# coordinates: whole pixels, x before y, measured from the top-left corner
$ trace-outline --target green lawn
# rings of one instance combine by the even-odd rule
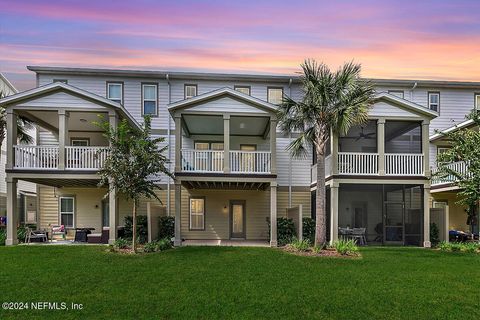
[[[480,256],[471,254],[445,253],[417,248],[367,248],[362,250],[363,259],[301,257],[268,248],[189,247],[145,255],[133,256],[106,253],[103,246],[18,246],[14,247],[0,247],[0,292],[1,302],[11,301],[26,302],[38,301],[80,303],[85,307],[80,311],[40,311],[36,310],[12,311],[0,310],[0,319],[18,318],[67,319],[79,318],[88,319],[202,318],[239,319],[251,318],[284,319],[318,318],[333,319],[429,319],[450,318],[475,319],[480,317]]]

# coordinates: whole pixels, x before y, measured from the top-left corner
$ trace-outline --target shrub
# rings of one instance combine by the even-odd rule
[[[148,225],[147,216],[143,215],[138,215],[137,218],[137,239],[140,244],[143,244],[147,242],[148,236]],[[131,241],[133,234],[133,220],[132,216],[126,216],[125,219],[124,235],[126,239],[130,239]]]
[[[158,229],[159,229],[158,233],[158,237],[159,239],[168,238],[170,239],[174,237],[174,225],[175,221],[174,217],[170,216],[162,216],[164,217],[160,217],[158,224]]]
[[[464,243],[456,242],[446,242],[444,241],[440,243],[439,247],[441,251],[450,252],[460,252],[475,253],[479,251],[480,249],[480,245],[479,243],[471,242]]]
[[[479,248],[479,244],[477,243],[472,242],[462,243],[461,251],[469,253],[476,253]]]
[[[323,248],[320,246],[313,246],[312,248],[312,252],[316,254],[320,253],[321,252]]]
[[[310,245],[310,241],[307,239],[301,240],[294,238],[293,239],[291,243],[290,242],[291,247],[298,251],[306,251],[309,249]]]
[[[172,248],[172,244],[170,238],[163,238],[165,239],[158,240],[157,243],[157,249],[158,251],[162,251],[167,250]]]
[[[439,244],[440,240],[439,239],[439,231],[438,227],[435,223],[431,223],[430,226],[430,238],[432,246],[435,247]]]
[[[27,228],[22,226],[17,228],[17,234],[18,242],[21,243],[25,242],[25,238],[27,233]]]
[[[315,227],[316,223],[314,219],[308,217],[304,217],[302,220],[303,224],[303,238],[306,239],[307,239],[313,244],[315,240]]]
[[[451,243],[444,241],[442,241],[439,245],[439,249],[442,251],[452,251]]]
[[[281,218],[277,218],[277,239],[278,245],[282,246],[292,242],[293,238],[297,236],[295,226],[293,220],[285,217],[279,217]],[[270,220],[268,216],[267,219],[268,229],[270,232]]]
[[[119,239],[115,240],[114,245],[113,245],[115,249],[127,249],[129,246],[129,241],[125,239],[121,238],[117,238]]]
[[[151,241],[153,242],[146,243],[144,246],[143,251],[147,253],[153,252],[157,251],[157,247],[158,245],[157,241]]]
[[[355,255],[358,253],[359,249],[354,240],[352,239],[347,240],[343,239],[339,239],[333,243],[333,246],[338,253],[342,255]]]
[[[6,241],[6,230],[5,228],[1,228],[0,231],[0,246],[4,246]]]

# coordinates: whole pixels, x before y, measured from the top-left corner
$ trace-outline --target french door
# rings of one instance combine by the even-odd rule
[[[405,238],[405,223],[404,219],[405,215],[405,207],[404,202],[385,201],[384,206],[384,244],[394,244],[403,245]]]

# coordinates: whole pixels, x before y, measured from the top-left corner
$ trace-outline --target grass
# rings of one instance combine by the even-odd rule
[[[363,259],[301,257],[268,248],[192,247],[136,256],[106,253],[103,246],[19,246],[15,247],[0,247],[0,302],[10,301],[27,302],[39,301],[83,303],[84,309],[80,311],[33,310],[13,311],[0,310],[0,319],[75,319],[128,319],[163,318],[244,319],[301,318],[334,319],[398,319],[479,318],[480,284],[480,255],[460,253],[448,253],[418,248],[366,248],[361,250]]]

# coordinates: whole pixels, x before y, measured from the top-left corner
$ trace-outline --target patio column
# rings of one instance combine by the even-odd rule
[[[423,230],[424,236],[423,247],[429,248],[431,247],[430,234],[430,186],[428,185],[424,185],[424,193],[423,197],[424,207],[423,209],[424,213],[424,221]],[[447,223],[448,225],[448,220]],[[448,232],[447,235],[448,237]]]
[[[17,232],[18,217],[17,202],[17,179],[13,179],[7,175],[6,181],[7,183],[7,201],[6,205],[7,213],[7,234],[6,245],[14,245],[18,243]]]
[[[277,240],[277,182],[271,182],[270,185],[270,245],[271,247],[275,247],[278,245]]]
[[[17,144],[17,129],[16,131],[17,116],[12,109],[8,108],[6,112],[7,136],[7,154],[6,169],[12,169],[14,165],[15,161],[15,154],[13,146]]]
[[[65,169],[66,159],[66,153],[65,146],[69,145],[68,138],[68,113],[66,110],[60,109],[62,110],[58,110],[59,124],[59,130],[58,134],[59,138],[59,144],[58,165],[58,169],[63,170]]]
[[[180,172],[181,170],[181,159],[182,139],[182,126],[181,115],[176,113],[174,117],[175,121],[175,172]]]
[[[422,140],[422,151],[424,159],[423,158],[424,174],[426,177],[430,177],[431,175],[429,158],[430,152],[429,147],[430,149],[429,140],[429,121],[425,119],[422,123],[422,132],[421,136]]]
[[[379,156],[378,163],[378,174],[382,176],[386,175],[385,174],[385,119],[381,118],[377,120],[377,152]]]
[[[271,169],[270,169],[272,174],[276,174],[277,170],[276,165],[276,135],[277,119],[273,118],[270,118],[270,142],[271,162]]]
[[[180,246],[182,245],[181,232],[181,182],[177,180],[175,182],[175,216],[174,231],[175,237],[174,242],[174,246]]]
[[[114,244],[115,240],[116,240],[118,235],[117,231],[118,223],[118,211],[117,204],[116,189],[110,187],[109,194],[109,241],[108,239],[109,244]]]
[[[338,210],[339,188],[339,184],[335,182],[330,186],[330,244],[333,244],[334,241],[338,240]]]
[[[230,115],[228,114],[224,114],[223,116],[224,132],[224,161],[223,165],[224,169],[224,173],[230,173],[231,169],[230,168]]]
[[[331,137],[330,142],[331,140],[331,147],[332,171],[332,175],[338,175],[338,136],[332,129],[330,132]]]

